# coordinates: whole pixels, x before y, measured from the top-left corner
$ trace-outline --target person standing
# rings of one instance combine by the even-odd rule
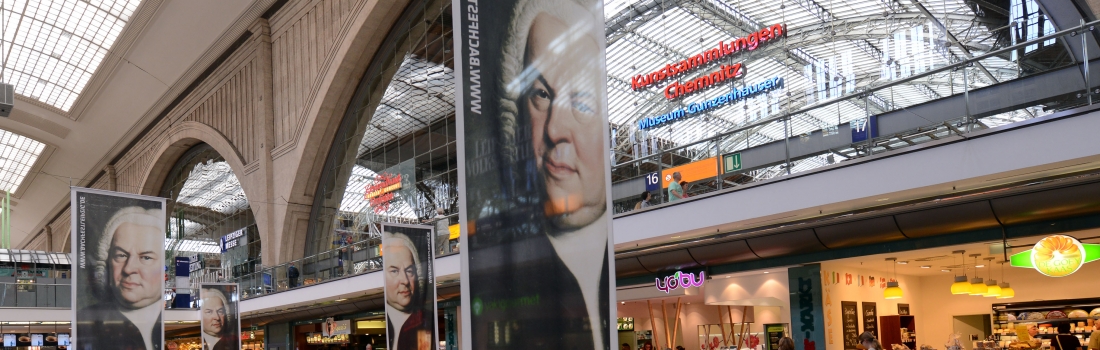
[[[1091,333],[1091,334],[1088,341],[1088,348],[1091,350],[1100,350],[1100,330],[1099,330]]]
[[[292,262],[287,268],[287,274],[288,284],[289,288],[294,288],[298,286],[299,271]]]
[[[863,332],[859,337],[860,343],[864,349],[869,350],[884,350],[883,347],[876,338],[873,333],[869,332]]]
[[[783,337],[778,343],[778,350],[795,350],[794,342],[792,338],[788,337]]]
[[[1079,339],[1074,335],[1070,333],[1071,323],[1060,323],[1057,327],[1058,334],[1051,342],[1051,349],[1056,350],[1080,350],[1082,346]]]
[[[651,194],[647,191],[642,193],[639,197],[639,202],[635,205],[634,210],[637,210],[649,207],[650,205],[649,201],[651,197]]]
[[[673,202],[684,198],[684,192],[682,187],[679,183],[683,180],[680,172],[674,172],[672,176],[673,176],[673,181],[669,184],[668,189],[669,202]]]

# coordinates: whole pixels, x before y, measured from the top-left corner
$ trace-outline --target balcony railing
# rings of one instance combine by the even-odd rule
[[[1085,88],[1057,105],[1048,100],[1018,101],[1006,95],[1001,110],[986,108],[979,114],[972,113],[971,91],[1066,68],[1077,64],[1086,86],[1094,86],[1089,80],[1088,65],[1081,62],[1067,62],[1035,67],[1033,56],[1025,63],[1026,53],[1038,44],[1069,48],[1068,42],[1084,44],[1099,21],[1094,21],[982,54],[921,73],[880,83],[873,83],[846,96],[793,108],[791,112],[749,123],[724,133],[687,144],[668,147],[647,155],[637,157],[639,147],[628,153],[629,161],[619,161],[612,168],[612,178],[616,188],[615,214],[633,211],[641,199],[643,184],[649,182],[650,206],[670,203],[664,171],[698,161],[713,162],[716,175],[694,180],[685,188],[686,198],[726,190],[870,156],[955,136],[967,137],[972,132],[1027,120],[1048,112],[1052,104],[1058,109],[1092,104],[1096,92]],[[894,90],[905,84],[923,86],[933,81],[948,82],[952,87],[951,95],[943,96],[927,88],[928,102],[952,98],[961,99],[965,112],[958,115],[921,116],[908,110],[917,105],[894,97]],[[856,142],[844,141],[841,133],[868,126],[879,115],[897,114],[903,112],[904,123],[895,123],[889,134],[870,135]],[[793,131],[792,126],[797,119],[802,126],[810,113],[816,116],[828,115],[838,121],[832,125],[818,125]],[[783,134],[779,137],[762,140],[759,134],[763,130]],[[741,159],[741,154],[769,155],[752,159]],[[1081,45],[1082,57],[1088,57],[1087,45]],[[852,116],[852,106],[859,107],[856,118]],[[1079,84],[1079,80],[1064,82],[1068,85]],[[905,124],[907,129],[899,129],[896,124]],[[1059,50],[1063,58],[1067,51]],[[842,112],[842,104],[849,112]],[[1011,31],[1011,25],[1003,30]]]
[[[379,253],[380,242],[376,239],[357,242],[318,254],[274,266],[266,267],[257,272],[241,276],[230,281],[239,284],[242,299],[246,299],[308,286],[332,280],[345,278],[378,271],[382,268],[382,259]],[[446,244],[448,232],[443,232],[440,236],[437,232],[437,240],[445,243],[436,245],[436,258],[447,256],[459,253],[459,247]],[[288,270],[288,266],[294,266],[298,271],[298,277],[291,280]]]

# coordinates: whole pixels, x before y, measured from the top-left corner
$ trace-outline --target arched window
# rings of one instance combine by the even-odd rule
[[[448,227],[457,223],[457,167],[450,0],[426,0],[410,3],[379,50],[361,81],[344,117],[325,162],[316,194],[305,246],[305,257],[352,243],[377,241],[379,223],[390,222],[435,225],[437,232],[437,255],[453,252],[458,239],[450,240]]]
[[[185,152],[171,169],[161,189],[160,196],[169,198],[168,206],[169,226],[166,242],[166,261],[174,261],[173,256],[199,256],[203,270],[193,271],[192,275],[205,275],[211,278],[227,278],[238,277],[255,271],[261,264],[261,244],[256,222],[241,184],[226,160],[208,144],[200,143]]]

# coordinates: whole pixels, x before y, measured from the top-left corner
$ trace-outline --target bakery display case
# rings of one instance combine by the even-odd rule
[[[1042,340],[1042,347],[1049,347],[1049,342],[1057,333],[1057,327],[1069,323],[1070,333],[1075,335],[1085,343],[1092,332],[1100,327],[1100,298],[1091,298],[1007,303],[993,304],[992,309],[993,314],[992,319],[993,334],[991,338],[1002,348],[1008,348],[1019,341],[1018,330],[1022,332],[1032,325],[1038,329],[1038,334],[1034,337]]]

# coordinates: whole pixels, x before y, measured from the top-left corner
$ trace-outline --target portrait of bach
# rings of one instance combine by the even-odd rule
[[[235,323],[231,322],[228,316],[230,313],[228,300],[221,290],[213,288],[203,288],[201,291],[201,308],[200,312],[203,350],[238,350],[238,344],[237,338],[234,334]]]
[[[397,350],[414,349],[431,349],[434,342],[433,314],[425,312],[425,299],[434,302],[434,295],[426,295],[427,288],[425,275],[419,251],[415,245],[406,235],[398,233],[383,232],[383,255],[384,259],[383,274],[386,302],[385,311],[387,322],[388,348]]]
[[[503,42],[500,82],[501,98],[499,102],[502,152],[515,170],[529,174],[534,170],[544,218],[541,232],[512,249],[523,249],[520,259],[531,260],[512,269],[510,289],[503,296],[513,301],[520,297],[526,307],[515,311],[520,315],[512,336],[536,348],[558,347],[604,349],[609,347],[609,300],[607,170],[608,153],[604,143],[606,116],[605,74],[603,68],[603,11],[596,0],[518,0]]]
[[[163,253],[165,223],[160,209],[147,209],[135,206],[120,209],[108,220],[97,247],[93,247],[94,290],[99,302],[78,311],[77,337],[80,348],[133,350],[140,349],[152,350],[162,348],[162,327],[164,262]]]

